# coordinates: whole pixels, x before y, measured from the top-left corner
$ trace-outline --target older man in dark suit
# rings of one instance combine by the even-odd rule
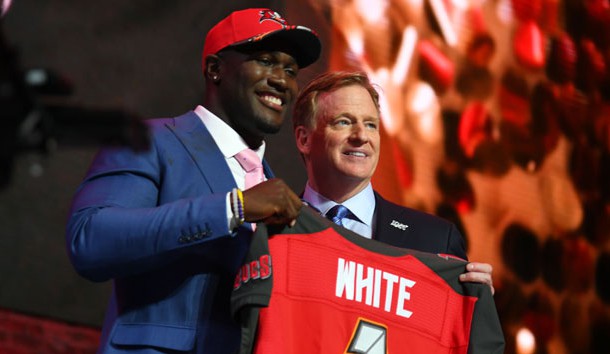
[[[419,211],[397,205],[386,200],[373,190],[371,180],[379,159],[380,147],[380,111],[378,94],[365,73],[341,72],[330,72],[317,77],[302,90],[294,106],[293,123],[297,147],[305,162],[308,178],[303,197],[306,202],[337,223],[365,237],[374,239],[394,246],[434,253],[448,254],[466,259],[464,239],[454,224],[444,219]],[[487,283],[493,290],[490,264],[472,262],[467,265],[468,272],[461,276],[460,280]]]

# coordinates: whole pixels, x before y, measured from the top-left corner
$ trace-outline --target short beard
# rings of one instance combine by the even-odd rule
[[[288,115],[285,111],[281,118],[282,119],[278,122],[274,119],[265,119],[265,116],[260,116],[255,119],[253,123],[257,131],[261,132],[265,135],[277,134],[281,129],[284,124],[287,120],[287,115]]]
[[[283,124],[276,125],[265,123],[267,122],[260,122],[256,125],[258,129],[265,134],[277,134],[281,129]]]

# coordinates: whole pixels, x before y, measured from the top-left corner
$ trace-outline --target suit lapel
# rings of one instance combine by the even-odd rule
[[[264,174],[267,179],[270,179],[275,177],[270,167],[266,161],[267,160],[263,159],[262,164],[263,164]]]
[[[409,225],[403,212],[404,209],[389,202],[384,199],[376,192],[375,193],[376,205],[375,216],[374,239],[386,243],[396,246],[399,246],[405,244],[405,239],[408,235]]]
[[[175,126],[167,125],[182,143],[195,162],[200,172],[210,187],[213,193],[226,192],[236,187],[235,181],[223,155],[215,143],[211,135],[199,118],[195,113],[191,111],[175,119]]]
[[[197,165],[199,170],[212,190],[212,192],[226,192],[236,187],[235,181],[223,155],[208,130],[195,113],[191,111],[175,119],[175,126],[167,125],[182,143],[194,160]],[[274,178],[274,175],[266,160],[262,160],[264,172],[267,179]]]

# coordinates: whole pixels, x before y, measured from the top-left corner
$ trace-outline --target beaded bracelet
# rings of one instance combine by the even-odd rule
[[[239,226],[245,222],[243,202],[243,195],[241,190],[235,187],[231,192],[231,208],[234,217]]]
[[[243,194],[241,190],[239,189],[237,189],[238,201],[239,201],[238,206],[240,221],[241,219],[243,223],[245,220],[245,206]]]

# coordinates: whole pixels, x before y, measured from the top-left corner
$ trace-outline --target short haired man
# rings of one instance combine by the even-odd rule
[[[239,347],[240,328],[230,317],[229,302],[234,277],[249,245],[253,222],[288,224],[293,223],[303,203],[283,181],[274,178],[266,162],[262,162],[265,175],[256,177],[253,187],[248,186],[250,171],[260,171],[260,162],[265,150],[264,137],[279,130],[297,93],[298,70],[318,60],[321,47],[317,34],[304,27],[290,25],[277,12],[267,9],[248,9],[234,12],[214,26],[207,34],[203,51],[203,67],[206,84],[203,104],[179,117],[149,120],[151,148],[141,153],[125,148],[105,148],[100,151],[75,196],[67,227],[67,247],[72,264],[81,275],[94,281],[114,280],[114,286],[103,329],[100,353],[235,353]],[[250,159],[255,161],[254,168],[240,166]],[[251,156],[241,158],[242,150]]]
[[[294,133],[298,149],[304,160],[308,177],[303,199],[324,215],[334,212],[339,204],[347,208],[346,215],[341,222],[343,226],[365,237],[370,238],[395,246],[433,253],[450,254],[466,260],[464,239],[454,224],[436,216],[394,204],[386,200],[373,190],[371,180],[379,159],[380,149],[380,119],[379,96],[366,74],[357,72],[329,72],[314,79],[302,90],[295,104],[293,116]],[[493,290],[490,264],[473,262],[467,265],[468,272],[461,276],[460,280],[487,283]]]

